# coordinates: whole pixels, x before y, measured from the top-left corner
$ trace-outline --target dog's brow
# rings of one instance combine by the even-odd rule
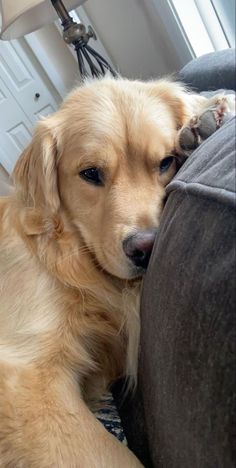
[[[117,152],[110,146],[101,146],[100,148],[96,148],[95,147],[93,151],[87,151],[83,153],[82,151],[82,155],[79,159],[78,163],[79,167],[90,167],[99,167],[103,169],[111,169],[115,167],[117,163]]]

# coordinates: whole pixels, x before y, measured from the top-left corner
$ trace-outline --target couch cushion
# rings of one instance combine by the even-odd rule
[[[235,312],[236,308],[235,287],[235,243],[236,233],[235,210],[235,119],[232,119],[197,149],[168,187],[169,197],[164,211],[159,233],[144,283],[141,311],[141,347],[139,379],[143,401],[147,435],[153,467],[184,468],[221,467],[230,468],[234,466],[235,454],[234,434],[235,430],[235,372],[236,368],[235,337]],[[135,413],[129,416],[135,421]]]
[[[235,49],[228,49],[207,54],[195,59],[190,62],[178,73],[177,78],[192,87],[197,91],[204,91],[222,89],[236,90],[235,69],[236,62],[235,53]]]

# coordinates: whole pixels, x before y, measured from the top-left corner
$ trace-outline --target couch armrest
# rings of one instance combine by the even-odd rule
[[[236,90],[235,69],[236,60],[235,57],[235,49],[227,49],[225,50],[219,51],[207,54],[195,59],[190,62],[178,73],[177,78],[185,83],[199,92],[204,91],[212,91],[222,89]]]
[[[141,306],[141,328],[139,382],[142,394],[148,441],[153,467],[209,468],[220,467],[230,468],[234,467],[235,453],[234,435],[235,431],[235,373],[236,365],[235,342],[235,309],[236,305],[235,284],[235,121],[234,117],[200,146],[187,161],[167,188],[169,195],[163,214],[158,235],[144,282]]]

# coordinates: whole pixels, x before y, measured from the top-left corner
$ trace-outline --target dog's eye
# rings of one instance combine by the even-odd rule
[[[101,170],[95,167],[91,167],[84,170],[79,173],[80,177],[86,181],[87,182],[96,185],[104,185],[103,182],[103,174]]]
[[[167,171],[172,164],[174,160],[174,157],[173,156],[169,156],[165,158],[161,161],[160,166],[160,172],[161,174]]]

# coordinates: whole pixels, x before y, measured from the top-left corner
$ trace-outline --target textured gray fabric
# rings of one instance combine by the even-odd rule
[[[144,283],[141,311],[141,331],[140,384],[143,400],[150,452],[154,468],[230,468],[235,466],[235,439],[236,365],[235,340],[236,336],[235,259],[236,220],[235,214],[235,119],[212,135],[192,156],[168,187],[169,197],[164,211],[159,234]]]
[[[167,193],[181,188],[187,192],[198,194],[205,194],[209,198],[217,199],[230,205],[235,205],[235,165],[231,164],[235,157],[236,137],[235,133],[236,125],[236,118],[234,117],[220,129],[215,132],[208,140],[193,153],[192,157],[187,160],[184,165],[169,185],[167,189]]]
[[[134,398],[122,404],[122,397],[118,396],[122,419],[129,446],[143,462],[146,468],[230,468],[235,466],[234,440],[235,436],[235,390],[236,386],[235,341],[236,334],[235,291],[235,236],[236,222],[233,197],[235,162],[235,119],[219,130],[193,154],[169,186],[169,199],[165,208],[159,236],[153,252],[143,289],[141,313],[141,346],[138,390]],[[191,62],[179,73],[179,78],[199,91],[225,89],[235,89],[235,51],[229,50],[206,55]]]
[[[235,53],[235,49],[227,49],[220,51],[206,54],[189,62],[178,74],[177,78],[196,90],[200,92],[201,91],[216,90],[222,88],[236,90],[235,67],[236,62]]]

